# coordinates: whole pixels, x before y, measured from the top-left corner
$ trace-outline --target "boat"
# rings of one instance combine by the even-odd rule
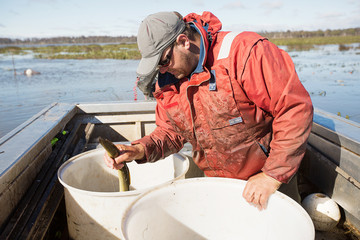
[[[66,211],[64,205],[64,190],[57,177],[57,171],[61,164],[73,156],[99,147],[98,136],[104,137],[114,142],[130,142],[151,133],[155,128],[155,113],[156,101],[134,101],[132,102],[112,102],[72,104],[66,103],[53,103],[0,139],[0,214],[0,239],[54,239],[60,235],[66,236]],[[307,146],[307,150],[299,171],[299,189],[302,196],[314,192],[321,192],[329,196],[340,206],[342,213],[341,226],[345,226],[347,232],[351,232],[351,236],[358,237],[360,226],[360,124],[333,114],[315,108],[313,127]],[[202,173],[192,162],[188,177],[203,177]],[[186,144],[181,152],[191,158],[191,146]]]

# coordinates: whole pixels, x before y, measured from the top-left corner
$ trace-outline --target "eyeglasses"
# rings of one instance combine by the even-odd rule
[[[173,50],[174,44],[171,47],[171,48],[169,52],[166,56],[164,60],[160,60],[160,61],[158,65],[160,67],[165,67],[169,66],[171,57],[172,57]]]

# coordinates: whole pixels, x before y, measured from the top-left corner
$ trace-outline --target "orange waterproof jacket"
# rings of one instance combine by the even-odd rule
[[[293,62],[288,54],[258,34],[250,32],[239,33],[219,31],[221,27],[221,22],[209,12],[204,12],[201,16],[193,13],[186,16],[184,20],[193,23],[202,36],[201,48],[205,50],[200,59],[198,67],[190,77],[168,83],[163,86],[159,79],[154,95],[157,100],[156,115],[157,128],[148,136],[134,142],[142,144],[146,150],[146,159],[137,162],[152,162],[165,157],[180,150],[185,142],[190,142],[193,147],[193,158],[195,163],[209,176],[227,177],[247,180],[251,176],[261,171],[278,180],[285,183],[295,174],[305,153],[306,144],[311,128],[313,113],[313,109],[310,97],[298,78]]]

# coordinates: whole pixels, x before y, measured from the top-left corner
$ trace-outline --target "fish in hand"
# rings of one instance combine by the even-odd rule
[[[129,169],[127,166],[126,162],[123,162],[124,166],[122,168],[118,170],[119,182],[119,190],[120,192],[125,191],[129,191],[130,181],[130,174]],[[120,155],[121,153],[119,149],[110,141],[101,137],[99,137],[99,142],[107,152],[107,153],[110,157],[114,159]]]

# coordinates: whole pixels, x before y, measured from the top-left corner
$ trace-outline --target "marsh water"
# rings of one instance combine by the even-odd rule
[[[138,89],[134,89],[136,77],[135,72],[139,60],[114,60],[110,59],[92,60],[58,60],[36,59],[31,54],[22,56],[0,55],[0,138],[2,137],[53,102],[78,103],[108,101],[125,101],[144,100],[144,96]],[[310,94],[315,107],[348,118],[353,121],[360,122],[360,44],[351,44],[346,51],[340,51],[338,45],[331,45],[317,46],[313,49],[308,51],[289,51],[301,81]],[[30,77],[23,74],[28,67],[41,73]]]

